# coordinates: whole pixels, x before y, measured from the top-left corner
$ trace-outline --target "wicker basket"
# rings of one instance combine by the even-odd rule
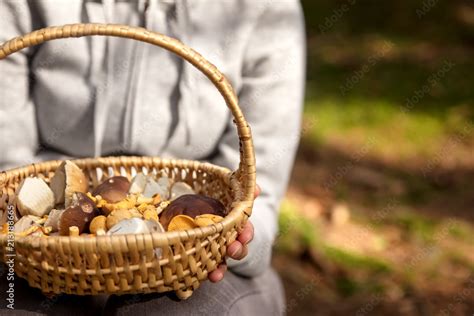
[[[57,27],[48,27],[11,40],[0,46],[0,60],[22,49],[54,39],[97,35],[123,37],[142,41],[167,49],[191,63],[210,79],[223,96],[234,118],[240,141],[240,165],[236,172],[207,163],[183,160],[168,160],[155,157],[117,157],[80,159],[75,161],[83,170],[93,187],[106,177],[119,174],[131,178],[134,173],[142,171],[171,177],[188,183],[201,193],[221,200],[230,212],[221,223],[191,230],[149,234],[78,237],[59,236],[45,237],[16,237],[13,250],[8,242],[11,235],[0,235],[0,256],[3,261],[14,258],[16,275],[28,280],[30,286],[39,288],[45,293],[64,293],[81,295],[142,293],[175,291],[180,299],[188,298],[192,293],[225,258],[227,246],[235,240],[238,231],[251,215],[255,186],[255,159],[250,129],[239,107],[235,93],[223,74],[199,54],[176,39],[141,28],[119,25],[89,24],[76,24]],[[61,161],[49,161],[0,173],[0,209],[4,212],[17,208],[16,199],[17,187],[25,177],[36,176],[49,181]],[[158,258],[155,254],[155,248],[162,248],[162,256]]]

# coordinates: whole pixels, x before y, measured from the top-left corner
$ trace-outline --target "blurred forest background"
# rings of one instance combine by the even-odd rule
[[[411,1],[343,0],[303,0],[308,36],[308,76],[304,126],[301,143],[287,198],[283,203],[280,221],[281,229],[275,248],[274,263],[286,285],[288,315],[474,315],[474,2],[467,0],[415,0]]]

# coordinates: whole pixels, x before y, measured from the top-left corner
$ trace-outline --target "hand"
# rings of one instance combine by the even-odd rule
[[[247,221],[239,235],[237,236],[237,240],[228,246],[227,255],[231,258],[237,260],[241,260],[246,256],[248,252],[248,248],[247,244],[253,239],[254,233],[254,228],[251,222]],[[211,282],[218,282],[222,280],[227,269],[227,265],[224,263],[219,265],[217,269],[211,272],[208,277]],[[262,190],[260,188],[257,184],[255,192],[255,198],[257,198]]]

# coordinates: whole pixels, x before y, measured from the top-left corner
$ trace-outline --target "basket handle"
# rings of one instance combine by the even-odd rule
[[[150,31],[146,29],[124,25],[108,24],[94,24],[74,24],[40,29],[13,39],[4,43],[0,47],[0,60],[1,60],[12,54],[25,48],[44,43],[44,42],[57,39],[98,35],[128,38],[152,44],[163,48],[178,55],[192,64],[209,78],[222,95],[233,116],[237,128],[240,146],[240,163],[238,169],[233,175],[244,184],[244,191],[240,199],[247,201],[253,200],[256,180],[256,174],[255,157],[251,132],[250,128],[244,117],[233,89],[229,82],[217,68],[198,53],[178,40],[159,33]]]

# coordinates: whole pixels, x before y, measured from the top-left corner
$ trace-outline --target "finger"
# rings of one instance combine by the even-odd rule
[[[249,246],[245,245],[242,247],[242,251],[241,251],[239,256],[235,258],[232,258],[236,260],[241,260],[247,256],[248,252],[248,247]]]
[[[227,250],[227,255],[232,258],[238,260],[239,256],[240,257],[243,250],[243,246],[240,241],[235,241],[231,244],[230,244]]]
[[[230,251],[228,253],[231,258],[236,260],[240,260],[244,258],[248,253],[248,248],[246,245],[242,245],[239,241],[235,241],[234,243],[229,246]]]
[[[245,225],[243,229],[237,238],[238,241],[241,242],[242,245],[245,245],[252,241],[254,236],[254,227],[250,221],[248,221]]]
[[[257,183],[256,185],[254,195],[255,199],[256,198],[260,195],[261,191],[261,189],[259,185]]]
[[[211,282],[215,283],[221,281],[224,277],[224,275],[227,270],[227,266],[226,264],[222,264],[218,266],[216,270],[212,271],[208,276],[208,278]]]

